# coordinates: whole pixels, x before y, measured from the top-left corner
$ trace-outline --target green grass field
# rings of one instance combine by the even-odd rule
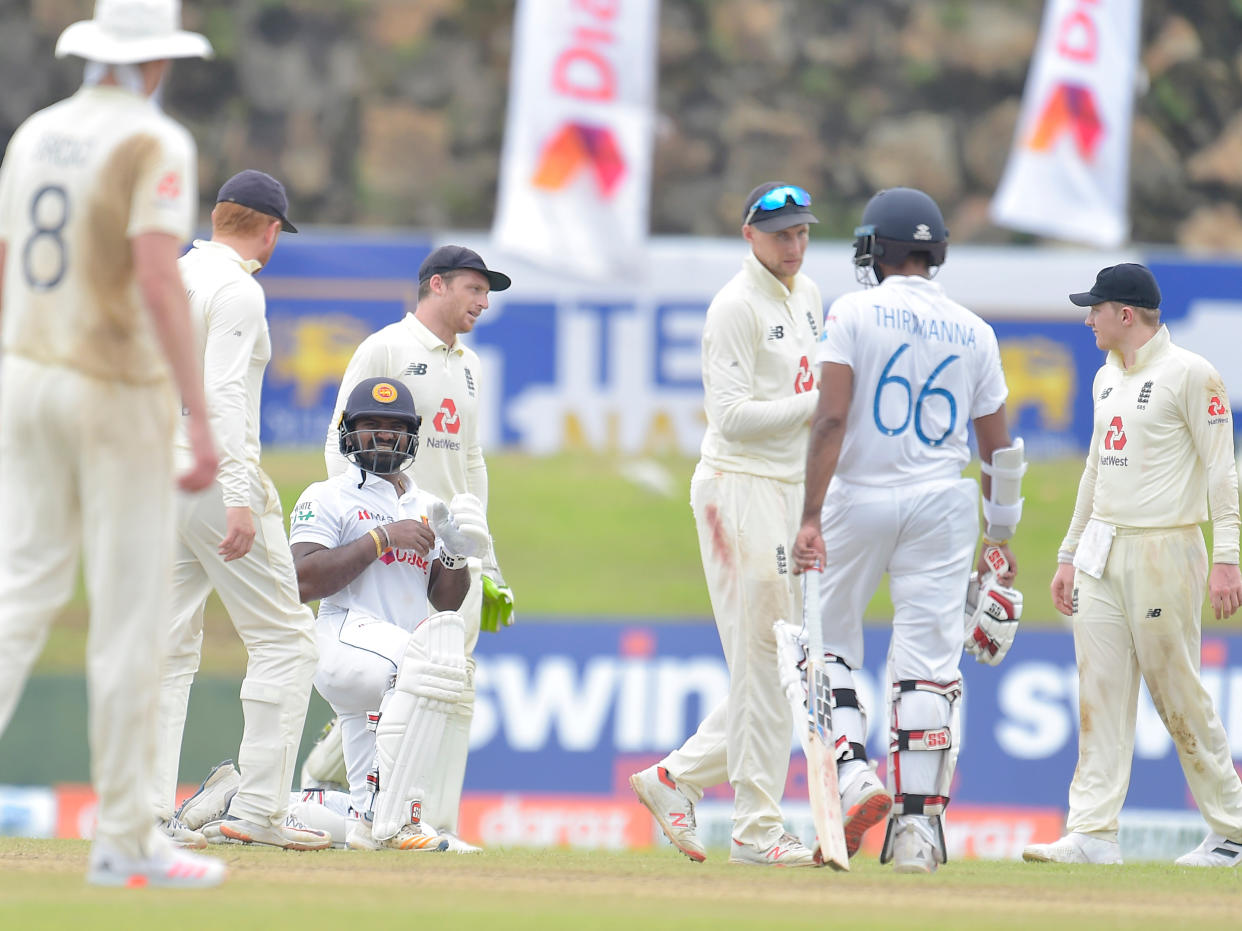
[[[860,855],[847,875],[826,870],[785,870],[731,866],[718,851],[705,864],[693,864],[666,847],[641,852],[493,849],[478,857],[387,851],[369,854],[346,851],[294,854],[267,848],[211,848],[229,863],[230,875],[223,887],[201,891],[98,889],[83,884],[87,842],[0,839],[0,927],[18,929],[217,929],[300,929],[430,927],[469,931],[494,928],[581,931],[585,929],[760,929],[845,927],[861,929],[1061,929],[1204,927],[1235,924],[1242,901],[1238,872],[1145,864],[1120,867],[1072,866],[975,861],[952,862],[933,875],[899,875]]]
[[[644,461],[641,466],[666,482],[666,494],[624,476],[635,463],[598,455],[565,454],[539,459],[512,452],[489,455],[490,498],[489,517],[505,577],[515,591],[518,615],[581,618],[648,618],[652,620],[711,617],[688,499],[693,459],[677,458]],[[1024,625],[1057,625],[1065,621],[1052,606],[1048,587],[1056,564],[1055,554],[1072,512],[1082,462],[1078,459],[1032,463],[1024,482],[1025,514],[1013,548],[1019,564],[1018,587],[1024,592]],[[286,516],[304,487],[323,476],[322,453],[312,450],[266,452],[263,464],[280,489]],[[84,602],[80,594],[54,628],[38,670],[46,672],[82,668],[85,624]],[[203,666],[205,672],[231,672],[242,668],[245,655],[220,605],[212,598],[206,629]],[[881,624],[892,612],[886,589],[869,606],[868,617]],[[1221,626],[1205,608],[1204,627]]]

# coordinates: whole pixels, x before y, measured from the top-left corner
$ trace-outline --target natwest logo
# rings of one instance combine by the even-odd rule
[[[810,368],[808,357],[804,355],[801,357],[798,371],[795,377],[795,393],[799,394],[804,393],[813,389],[815,383],[814,376]]]
[[[460,431],[461,425],[454,401],[450,398],[445,398],[433,419],[433,425],[436,431],[443,433],[456,434]]]
[[[1212,396],[1208,406],[1208,414],[1211,416],[1219,416],[1223,415],[1228,411],[1220,396]]]
[[[1120,416],[1115,416],[1111,421],[1109,429],[1104,438],[1104,446],[1106,450],[1120,451],[1123,450],[1127,442],[1126,435],[1124,431],[1122,419]]]

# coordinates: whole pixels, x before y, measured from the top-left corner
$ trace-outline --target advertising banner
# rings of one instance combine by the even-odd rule
[[[991,217],[1001,226],[1112,249],[1125,241],[1129,228],[1127,209],[1131,114],[1135,91],[1141,0],[1047,0],[1042,26],[1028,76],[1010,158],[992,204]]]

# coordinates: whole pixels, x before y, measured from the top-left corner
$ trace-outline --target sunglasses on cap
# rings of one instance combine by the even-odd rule
[[[755,213],[760,210],[767,211],[777,210],[787,205],[787,200],[792,199],[795,205],[805,207],[810,206],[812,202],[811,196],[805,189],[792,185],[785,185],[773,189],[760,196],[750,207],[746,217],[745,224],[749,224]]]

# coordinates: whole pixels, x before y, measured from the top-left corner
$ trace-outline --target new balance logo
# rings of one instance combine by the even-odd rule
[[[1159,618],[1162,613],[1162,608],[1152,608],[1147,611],[1145,616],[1149,619],[1155,618]]]
[[[427,364],[420,362],[412,363],[402,372],[402,375],[424,375],[427,371]]]
[[[773,340],[782,339],[784,335],[784,329],[783,325],[778,325],[770,328],[768,340]]]
[[[669,815],[671,824],[677,827],[692,827],[686,823],[686,814],[683,812],[669,812]]]
[[[1104,400],[1110,395],[1112,391],[1112,387],[1106,387],[1101,393],[1099,397],[1100,400]]]

